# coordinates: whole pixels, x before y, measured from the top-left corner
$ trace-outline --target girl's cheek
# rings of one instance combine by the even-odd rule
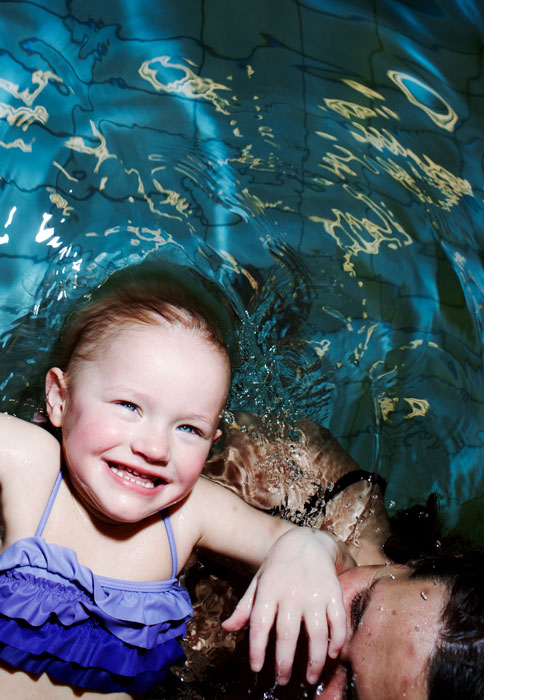
[[[183,462],[176,467],[178,471],[189,483],[193,484],[197,482],[202,472],[205,463],[205,459],[196,460],[187,466],[185,466]]]
[[[99,420],[81,422],[76,426],[72,433],[80,440],[86,444],[91,443],[96,446],[101,445],[104,447],[106,444],[119,438],[126,439],[129,435],[132,429],[126,429],[111,421]]]

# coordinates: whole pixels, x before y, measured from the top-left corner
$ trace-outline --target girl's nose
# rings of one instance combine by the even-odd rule
[[[147,462],[165,466],[168,462],[170,457],[169,452],[169,444],[168,437],[165,430],[148,425],[141,430],[137,430],[132,440],[132,451],[136,454],[142,456]]]

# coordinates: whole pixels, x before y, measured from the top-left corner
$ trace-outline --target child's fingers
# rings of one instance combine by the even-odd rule
[[[221,626],[227,631],[236,631],[243,628],[249,620],[257,587],[257,580],[255,576],[251,582],[245,593],[240,600],[231,616],[221,623]]]
[[[276,674],[276,680],[279,685],[283,685],[287,684],[290,678],[298,639],[301,625],[301,615],[296,613],[294,609],[286,609],[279,609],[276,626],[276,648],[275,652]]]
[[[345,642],[347,630],[346,625],[346,613],[341,601],[333,600],[327,605],[327,615],[329,623],[330,635],[330,641],[328,647],[328,653],[329,657],[335,659],[339,654]]]
[[[250,616],[249,635],[249,657],[251,669],[255,672],[259,672],[263,666],[268,639],[270,631],[273,625],[277,609],[276,603],[271,600],[267,599],[260,601],[256,600]]]
[[[306,612],[304,617],[309,641],[309,651],[306,678],[311,685],[317,682],[324,666],[326,659],[328,644],[328,626],[324,609],[322,610],[311,610]]]

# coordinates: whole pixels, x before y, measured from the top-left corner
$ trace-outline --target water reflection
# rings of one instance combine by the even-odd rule
[[[9,411],[22,391],[29,412],[39,392],[30,392],[40,356],[46,351],[64,308],[115,269],[155,253],[193,266],[223,287],[242,321],[243,365],[235,376],[232,407],[313,419],[327,426],[365,469],[377,466],[389,482],[388,498],[400,509],[437,488],[452,523],[464,524],[461,505],[481,496],[482,425],[481,110],[480,18],[461,4],[438,2],[420,4],[274,1],[260,10],[238,0],[229,3],[157,1],[149,13],[139,4],[55,2],[2,2],[0,73],[0,220],[6,222],[0,235],[2,366],[2,408]]]

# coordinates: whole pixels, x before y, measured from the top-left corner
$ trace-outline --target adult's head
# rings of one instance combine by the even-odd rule
[[[476,700],[483,697],[483,565],[480,553],[461,556],[428,557],[402,565],[355,567],[340,576],[350,629],[338,666],[333,668],[317,695],[322,700],[342,700],[351,687],[351,698],[361,700],[388,700],[394,698],[410,700]]]

